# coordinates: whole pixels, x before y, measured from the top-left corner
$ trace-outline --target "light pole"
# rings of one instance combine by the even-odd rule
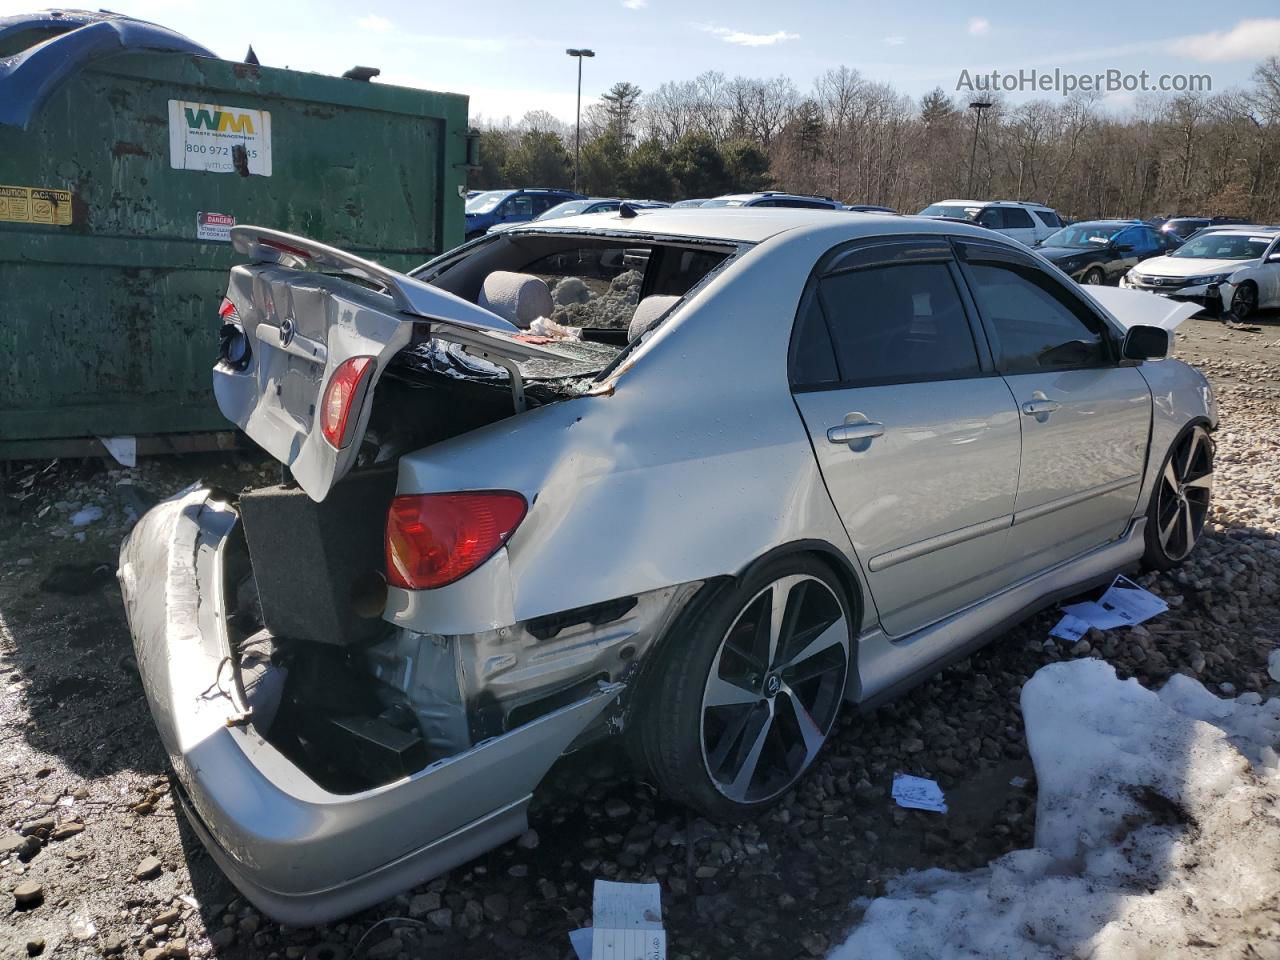
[[[573,186],[574,192],[578,191],[579,174],[581,101],[582,73],[582,59],[595,57],[594,51],[583,48],[571,48],[566,50],[567,55],[577,58],[578,70],[576,124],[575,125],[575,155]]]
[[[969,108],[975,111],[975,126],[971,150],[971,158],[969,168],[968,183],[966,191],[966,198],[971,199],[974,168],[976,159],[976,148],[980,123],[982,116],[982,111],[989,108],[993,105],[991,101],[975,100],[969,104]]]

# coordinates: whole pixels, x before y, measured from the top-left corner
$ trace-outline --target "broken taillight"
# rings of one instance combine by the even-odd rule
[[[329,381],[324,393],[320,412],[322,433],[326,441],[336,449],[343,449],[350,441],[353,426],[352,413],[358,411],[374,362],[372,357],[364,356],[350,358],[338,366]]]
[[[219,361],[234,370],[241,371],[247,369],[251,356],[251,349],[234,303],[230,298],[224,297],[217,311],[222,322],[219,332]]]
[[[476,492],[442,493],[398,496],[392,502],[388,516],[385,543],[388,581],[390,585],[408,589],[428,589],[444,586],[465,576],[480,566],[505,544],[527,513],[527,502],[521,494],[511,491],[480,491]]]

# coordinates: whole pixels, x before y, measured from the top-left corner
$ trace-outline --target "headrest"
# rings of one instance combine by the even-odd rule
[[[674,295],[651,295],[643,299],[638,303],[628,327],[628,341],[635,341],[642,335],[681,298]]]
[[[519,327],[527,329],[534,320],[540,317],[551,318],[553,308],[551,293],[546,283],[538,277],[528,274],[503,271],[494,271],[485,278],[479,298],[479,305],[493,312]]]

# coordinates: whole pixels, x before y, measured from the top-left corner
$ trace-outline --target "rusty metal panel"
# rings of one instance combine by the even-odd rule
[[[217,311],[235,255],[224,237],[226,218],[293,231],[404,270],[460,242],[463,231],[467,98],[180,54],[131,54],[100,61],[71,77],[51,94],[25,130],[0,125],[0,457],[7,441],[226,429],[212,400],[210,368],[216,355]],[[202,148],[219,154],[216,160],[190,154]]]

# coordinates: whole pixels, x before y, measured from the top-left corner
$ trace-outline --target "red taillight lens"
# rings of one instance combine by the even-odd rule
[[[354,357],[343,362],[334,372],[325,390],[320,412],[322,433],[327,442],[337,449],[342,449],[350,440],[351,415],[358,405],[363,394],[366,381],[374,366],[373,357]]]
[[[229,298],[224,297],[220,305],[218,313],[220,318],[224,320],[231,318],[235,318],[237,314],[236,308],[233,302]]]
[[[527,513],[527,504],[523,496],[510,490],[398,496],[394,499],[389,512],[385,540],[388,583],[407,589],[429,589],[447,585],[472,572],[502,547]]]

